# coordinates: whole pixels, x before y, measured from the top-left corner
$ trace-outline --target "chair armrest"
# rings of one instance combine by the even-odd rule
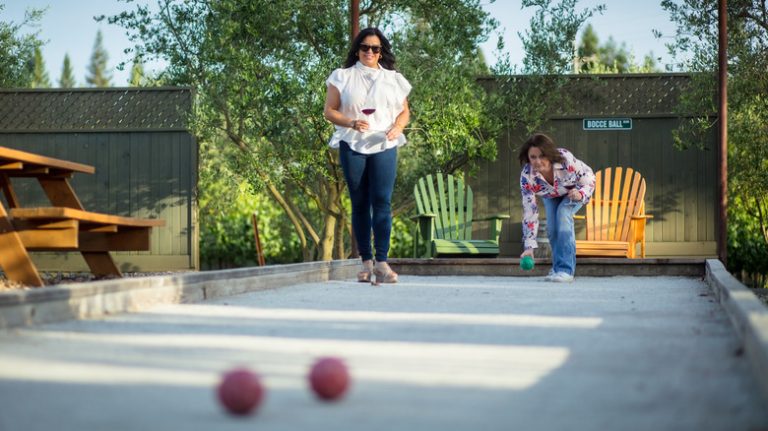
[[[498,243],[503,222],[503,220],[510,218],[510,215],[504,214],[496,214],[482,218],[477,218],[473,221],[490,221],[490,233],[491,239],[496,241]]]
[[[635,215],[630,217],[632,218],[631,219],[636,220],[640,220],[651,219],[655,217],[652,215]]]
[[[423,214],[418,214],[410,217],[411,220],[429,219],[433,219],[437,217],[435,214],[429,213],[425,213]]]
[[[573,218],[579,220],[585,220],[586,218],[586,216],[582,215],[574,215]]]
[[[498,220],[509,219],[511,215],[505,214],[496,214],[481,218],[475,218],[475,221],[487,221]]]

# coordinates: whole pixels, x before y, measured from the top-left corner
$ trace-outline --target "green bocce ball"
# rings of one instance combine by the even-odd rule
[[[530,256],[526,256],[521,259],[520,264],[521,268],[525,271],[533,270],[534,266],[534,259]]]

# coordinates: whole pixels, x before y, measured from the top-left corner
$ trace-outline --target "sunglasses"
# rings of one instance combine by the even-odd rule
[[[379,54],[381,51],[381,46],[370,45],[364,44],[359,44],[359,49],[364,52],[372,51],[375,54]]]

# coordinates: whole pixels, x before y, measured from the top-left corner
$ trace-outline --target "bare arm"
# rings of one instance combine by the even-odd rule
[[[327,85],[327,91],[326,100],[324,108],[324,117],[332,123],[339,126],[352,128],[358,131],[364,131],[369,127],[368,122],[364,120],[358,120],[350,118],[340,112],[339,109],[341,105],[341,96],[339,91],[334,85]]]
[[[410,118],[410,112],[408,102],[406,98],[403,103],[403,109],[398,115],[395,120],[392,128],[388,131],[387,136],[388,140],[396,139],[399,135],[401,135],[405,127],[408,123]]]

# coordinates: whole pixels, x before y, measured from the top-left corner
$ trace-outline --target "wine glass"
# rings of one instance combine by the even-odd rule
[[[567,193],[566,195],[569,201],[569,202],[573,203],[573,201],[570,196],[569,194],[571,190],[575,189],[577,187],[574,185],[566,185],[565,187],[567,191]]]
[[[376,110],[376,108],[372,107],[361,108],[361,112],[367,116],[369,116],[373,114]],[[370,129],[366,131],[371,131]],[[370,120],[369,123],[370,125]]]

